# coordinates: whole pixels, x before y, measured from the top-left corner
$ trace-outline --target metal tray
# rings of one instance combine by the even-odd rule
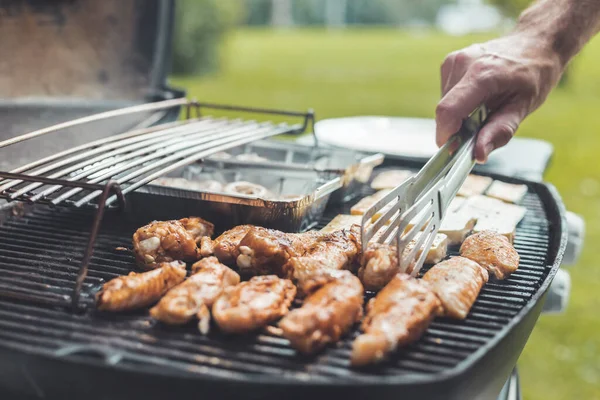
[[[356,151],[297,144],[279,140],[262,140],[233,148],[226,153],[219,153],[204,160],[205,165],[220,165],[224,161],[241,166],[255,166],[262,165],[271,168],[288,168],[309,170],[324,173],[339,175],[341,179],[342,187],[331,195],[330,203],[342,203],[353,199],[359,194],[364,184],[368,182],[375,167],[381,165],[385,159],[382,153],[372,154]]]
[[[156,219],[175,218],[179,216],[194,215],[208,219],[215,224],[217,232],[223,231],[237,225],[251,224],[289,232],[298,232],[313,228],[319,221],[332,193],[341,188],[341,178],[335,174],[298,168],[275,169],[270,165],[241,166],[225,162],[218,165],[191,165],[169,174],[166,178],[182,178],[191,183],[190,187],[171,187],[154,181],[131,193],[128,197],[129,208],[139,215],[151,215]],[[212,180],[224,185],[234,182],[245,181],[265,187],[270,192],[257,195],[229,192],[222,189],[206,188],[194,188],[193,185],[206,180]],[[148,196],[154,197],[149,201]]]

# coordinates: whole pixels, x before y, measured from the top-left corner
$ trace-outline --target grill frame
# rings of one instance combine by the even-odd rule
[[[564,204],[553,185],[482,173],[497,179],[514,183],[525,183],[540,198],[551,226],[547,259],[554,261],[547,267],[548,273],[543,282],[527,303],[492,339],[453,368],[440,373],[421,375],[382,376],[372,380],[354,380],[350,379],[306,381],[284,376],[263,376],[259,379],[253,374],[242,375],[234,379],[186,373],[180,369],[162,369],[157,366],[135,369],[123,364],[109,365],[100,359],[88,359],[77,356],[62,358],[54,355],[12,350],[6,344],[4,340],[0,340],[0,377],[1,386],[10,388],[12,383],[20,380],[27,389],[38,388],[32,394],[39,397],[40,390],[48,397],[61,397],[72,391],[95,398],[157,398],[175,394],[188,395],[200,389],[205,393],[213,392],[224,398],[239,398],[239,391],[243,389],[246,398],[263,398],[280,397],[284,392],[286,397],[301,398],[312,395],[323,396],[327,394],[343,395],[352,398],[379,396],[390,398],[397,395],[399,389],[403,395],[430,398],[492,398],[497,395],[514,366],[540,313],[547,290],[560,264],[566,245],[567,234]],[[50,371],[61,370],[62,389]],[[15,362],[22,367],[18,369],[13,367]],[[118,394],[110,390],[119,387]],[[386,165],[399,165],[397,161]],[[89,376],[95,377],[89,382]]]

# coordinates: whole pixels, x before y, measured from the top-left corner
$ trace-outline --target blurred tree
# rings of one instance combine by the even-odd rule
[[[224,35],[240,20],[244,9],[240,0],[177,0],[175,4],[175,20],[173,44],[172,74],[204,74],[216,70],[219,65],[219,46]]]
[[[267,25],[271,20],[271,16],[272,0],[245,0],[246,13],[246,17],[244,23],[248,25]]]

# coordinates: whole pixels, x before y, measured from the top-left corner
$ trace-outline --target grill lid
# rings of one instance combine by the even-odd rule
[[[0,61],[0,92],[5,99],[39,98],[44,99],[71,98],[92,100],[137,102],[162,94],[166,86],[167,69],[170,64],[170,51],[174,4],[172,0],[127,1],[113,0],[94,1],[86,0],[68,0],[46,1],[31,0],[14,2],[3,2],[0,6],[0,53],[4,55]]]

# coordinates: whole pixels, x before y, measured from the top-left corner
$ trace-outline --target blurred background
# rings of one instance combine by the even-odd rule
[[[189,95],[205,101],[301,110],[313,108],[318,119],[357,115],[383,115],[432,118],[440,93],[439,68],[446,54],[454,50],[501,35],[513,26],[514,19],[530,2],[526,0],[455,0],[178,0],[171,84],[187,88]],[[527,119],[518,132],[518,136],[545,139],[554,145],[556,153],[546,179],[557,186],[569,210],[584,216],[587,224],[586,247],[578,265],[571,269],[572,291],[566,314],[541,316],[519,363],[525,399],[600,399],[600,295],[600,270],[594,244],[600,237],[600,168],[597,161],[600,144],[600,40],[596,39],[574,60],[560,84],[541,108]]]

